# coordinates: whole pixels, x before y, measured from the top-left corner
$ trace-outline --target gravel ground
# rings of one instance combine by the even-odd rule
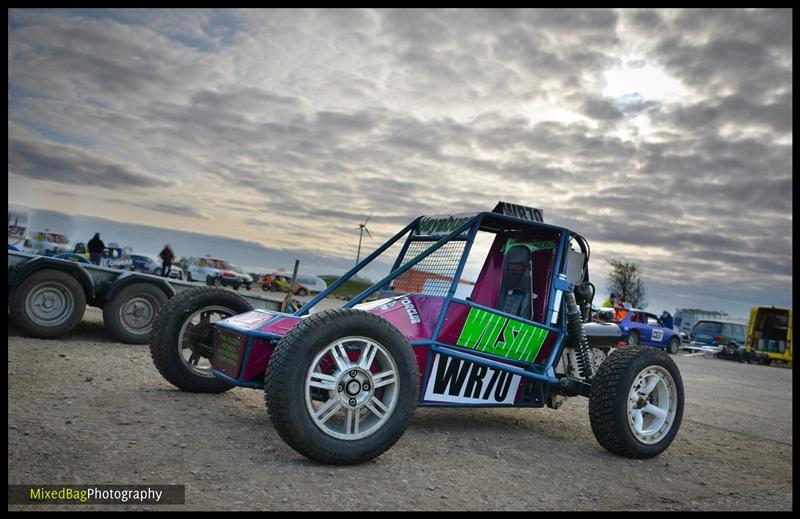
[[[454,510],[792,510],[792,369],[751,365],[681,354],[676,359],[684,378],[687,396],[683,425],[672,447],[652,460],[631,460],[611,455],[595,441],[589,423],[586,399],[573,398],[560,409],[418,409],[407,432],[393,448],[374,461],[355,467],[329,467],[308,461],[283,444],[268,420],[261,391],[238,388],[221,395],[183,394],[162,379],[151,363],[148,347],[116,343],[103,329],[101,312],[90,307],[81,325],[66,338],[48,341],[25,337],[11,324],[8,331],[8,484],[186,484],[185,506],[160,506],[164,509],[261,510],[303,509],[388,510],[407,509]],[[36,509],[69,509],[77,506],[37,505]],[[99,509],[138,507],[115,505]],[[29,511],[31,506],[8,506]]]

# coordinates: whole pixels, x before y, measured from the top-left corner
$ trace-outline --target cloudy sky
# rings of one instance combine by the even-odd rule
[[[258,242],[275,249],[314,250],[329,257],[355,257],[358,223],[371,212],[372,248],[419,214],[491,209],[499,199],[542,208],[547,222],[566,226],[586,236],[592,246],[592,278],[605,298],[608,258],[623,258],[641,264],[651,309],[699,306],[744,315],[753,304],[792,304],[792,11],[785,10],[221,10],[10,10],[9,16],[8,202]]]

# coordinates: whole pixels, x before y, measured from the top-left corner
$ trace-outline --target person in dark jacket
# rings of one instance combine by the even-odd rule
[[[162,250],[159,255],[162,260],[162,266],[161,275],[167,277],[168,277],[171,269],[171,265],[175,257],[175,255],[169,244],[166,244]]]
[[[105,245],[100,238],[100,233],[96,233],[92,239],[88,241],[87,248],[90,255],[90,259],[93,264],[100,265],[103,255],[105,249]]]
[[[673,329],[673,318],[670,313],[666,310],[664,310],[660,318],[662,326],[669,329]]]

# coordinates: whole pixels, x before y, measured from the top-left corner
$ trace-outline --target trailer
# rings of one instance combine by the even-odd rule
[[[199,284],[135,272],[8,250],[8,305],[10,318],[27,333],[37,338],[58,338],[70,332],[80,323],[87,305],[103,309],[104,325],[118,341],[131,344],[144,344],[149,341],[154,321],[162,307],[176,294],[197,287]],[[245,299],[256,308],[277,311],[291,307],[293,301],[285,297],[246,295]],[[242,311],[232,303],[230,308],[220,308],[221,314],[234,315]]]

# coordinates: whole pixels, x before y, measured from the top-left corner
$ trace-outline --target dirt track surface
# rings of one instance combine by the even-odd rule
[[[221,395],[184,394],[162,379],[151,363],[148,347],[115,343],[104,330],[100,311],[89,308],[82,324],[69,337],[48,341],[24,337],[10,324],[8,331],[8,484],[187,484],[186,505],[158,508],[197,510],[386,510],[409,509],[448,510],[792,510],[792,369],[739,364],[728,361],[680,355],[676,358],[684,378],[687,397],[682,428],[670,449],[652,460],[630,460],[609,454],[596,442],[590,429],[586,399],[573,398],[558,410],[546,409],[418,409],[407,432],[393,448],[374,461],[355,467],[331,467],[313,463],[294,452],[277,436],[266,414],[262,391],[238,388]],[[36,510],[82,508],[74,505],[37,505]],[[132,509],[149,507],[113,505],[96,509]],[[8,506],[12,509],[33,509],[29,506]]]

